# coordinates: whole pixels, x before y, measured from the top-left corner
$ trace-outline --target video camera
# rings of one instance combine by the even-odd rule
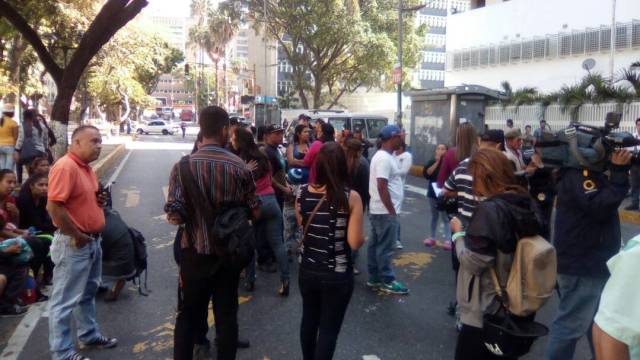
[[[544,164],[548,166],[560,168],[565,167],[581,169],[587,169],[598,172],[606,170],[610,155],[614,150],[640,145],[640,141],[628,132],[611,132],[618,128],[622,117],[621,113],[611,112],[606,115],[604,127],[596,127],[576,122],[571,123],[568,127],[555,133],[544,131],[541,139],[536,144],[536,148],[540,149],[541,157]],[[640,164],[640,156],[637,152],[633,154],[632,162]]]

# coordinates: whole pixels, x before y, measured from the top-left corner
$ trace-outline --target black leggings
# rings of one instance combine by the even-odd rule
[[[50,275],[52,273],[53,265],[52,261],[48,256],[50,247],[51,245],[50,241],[32,236],[24,238],[32,250],[33,252],[33,257],[29,263],[29,268],[33,271],[34,279],[37,279],[40,269],[44,266],[44,276]]]
[[[482,329],[466,325],[463,325],[458,337],[455,355],[455,360],[514,360],[518,358],[496,356],[487,349],[483,341],[483,334]]]
[[[304,360],[329,360],[333,358],[339,332],[354,288],[353,274],[339,274],[331,273],[325,274],[312,272],[301,269],[299,276],[299,286],[303,301],[303,313],[300,331],[301,344]]]

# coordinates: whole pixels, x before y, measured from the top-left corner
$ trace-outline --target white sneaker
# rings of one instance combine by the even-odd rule
[[[401,242],[399,241],[397,241],[396,244],[396,249],[402,249],[404,248]]]

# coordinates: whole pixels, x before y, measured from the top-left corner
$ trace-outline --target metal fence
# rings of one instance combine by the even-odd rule
[[[485,123],[489,128],[502,129],[506,129],[506,120],[511,118],[514,122],[514,126],[523,129],[527,125],[531,125],[534,129],[539,126],[539,121],[544,118],[552,130],[558,130],[568,126],[571,121],[571,110],[563,111],[561,105],[554,104],[546,107],[539,105],[524,105],[519,107],[511,106],[504,107],[499,105],[485,107]],[[620,130],[627,131],[633,133],[635,126],[635,120],[640,118],[640,102],[634,102],[623,104],[614,103],[592,104],[586,104],[580,107],[577,118],[581,122],[588,125],[597,126],[603,126],[607,112],[622,112],[623,116],[621,121]]]

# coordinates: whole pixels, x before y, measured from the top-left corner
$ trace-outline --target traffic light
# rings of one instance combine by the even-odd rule
[[[185,76],[189,76],[189,64],[187,63],[185,63],[184,68],[184,72]]]

